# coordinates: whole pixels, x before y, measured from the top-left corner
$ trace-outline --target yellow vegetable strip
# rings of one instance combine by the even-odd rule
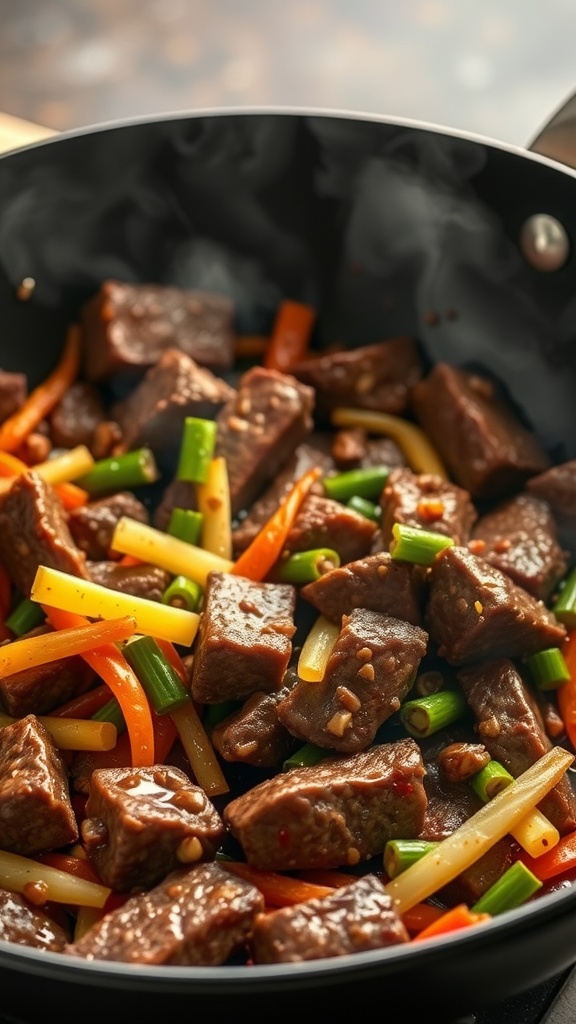
[[[554,847],[559,842],[560,834],[558,830],[552,823],[536,806],[509,832],[516,841],[531,857],[536,858],[542,855]]]
[[[116,746],[117,738],[117,728],[112,722],[102,722],[85,719],[61,718],[49,716],[37,716],[39,720],[51,734],[57,746],[64,750],[107,751],[112,749]],[[0,728],[10,725],[17,720],[0,712]]]
[[[386,885],[387,891],[394,901],[396,910],[401,914],[427,898],[447,884],[476,861],[499,840],[513,829],[542,799],[562,777],[574,760],[574,755],[559,747],[554,747],[431,851]]]
[[[82,444],[74,448],[62,453],[32,467],[33,471],[42,477],[46,483],[53,485],[73,481],[85,474],[94,466],[94,459],[87,447]]]
[[[103,644],[117,642],[127,639],[136,632],[136,619],[127,615],[120,618],[108,620],[20,639],[0,647],[0,679],[27,669],[95,649]]]
[[[9,852],[0,850],[0,887],[27,896],[27,889],[42,893],[43,900],[82,906],[103,907],[111,892],[109,888],[86,880],[56,868],[36,862],[32,859]]]
[[[170,713],[176,727],[180,740],[188,758],[196,781],[210,797],[229,792],[229,787],[220,767],[216,754],[197,713],[191,701]]]
[[[410,467],[417,473],[431,473],[448,480],[448,473],[438,454],[420,427],[409,421],[393,415],[367,410],[342,407],[333,409],[331,420],[333,425],[339,427],[357,427],[369,432],[391,437],[400,447]]]
[[[203,514],[202,529],[202,548],[229,561],[232,557],[232,539],[230,493],[226,460],[220,456],[210,460],[205,481],[197,485],[196,490],[198,509]]]
[[[94,618],[114,619],[123,616],[134,617],[137,632],[165,639],[186,646],[191,646],[197,632],[199,616],[195,613],[143,598],[118,592],[101,585],[46,566],[39,566],[32,587],[30,596],[32,600],[56,608]]]
[[[112,548],[119,553],[130,555],[151,564],[158,566],[175,575],[182,575],[204,586],[208,575],[211,571],[230,572],[234,562],[196,546],[180,540],[154,528],[127,517],[122,517],[118,522],[112,538]]]
[[[104,913],[101,908],[93,907],[84,907],[82,906],[78,908],[75,920],[73,938],[74,942],[78,942],[88,930],[102,919]]]
[[[319,616],[312,627],[303,644],[298,661],[298,676],[305,681],[318,682],[323,680],[327,664],[340,633],[340,628],[336,624],[331,622],[323,616]]]

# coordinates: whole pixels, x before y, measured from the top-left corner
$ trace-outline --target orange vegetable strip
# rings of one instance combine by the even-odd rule
[[[533,858],[522,852],[520,858],[528,869],[541,881],[545,881],[563,873],[576,870],[576,830],[562,837],[554,848],[537,858]]]
[[[562,651],[570,674],[570,680],[557,688],[556,693],[559,712],[572,747],[576,750],[576,629],[569,632],[567,639]]]
[[[157,715],[154,711],[152,716],[153,722],[156,763],[160,764],[165,762],[178,735],[177,728],[169,714],[163,715]]]
[[[486,913],[476,913],[470,910],[466,904],[460,904],[447,911],[417,934],[412,940],[414,942],[446,934],[491,920],[491,915]]]
[[[420,903],[401,914],[404,925],[411,934],[418,933],[432,924],[445,914],[445,910],[427,903]]]
[[[136,632],[136,620],[129,615],[120,618],[100,621],[62,629],[39,635],[15,640],[11,643],[0,648],[0,679],[21,671],[67,657],[85,653],[98,648],[105,644],[111,644],[127,639]]]
[[[87,504],[90,499],[88,492],[72,482],[65,482],[55,485],[54,488],[63,506],[67,510],[82,507]]]
[[[118,565],[125,567],[131,567],[143,564],[142,559],[127,554],[122,556],[118,561]]]
[[[196,781],[203,789],[211,797],[229,792],[229,786],[223,773],[213,747],[192,701],[189,702],[174,710],[170,715],[190,763]]]
[[[114,644],[105,644],[96,650],[82,653],[82,657],[108,685],[119,703],[125,720],[130,744],[133,767],[150,766],[154,764],[154,736],[151,710],[145,693],[139,681],[121,653]],[[42,607],[49,621],[57,630],[89,624],[87,619],[72,612],[67,612],[47,606]]]
[[[0,451],[0,478],[6,478],[18,476],[30,469],[29,465],[15,456],[5,451]]]
[[[221,861],[221,866],[250,882],[257,887],[264,896],[266,904],[275,908],[294,905],[313,899],[321,899],[334,893],[334,887],[317,885],[299,879],[273,872],[258,870],[242,862],[230,861]]]
[[[234,344],[234,355],[236,360],[249,359],[259,359],[263,357],[269,342],[268,336],[248,335],[241,335],[236,337]]]
[[[69,328],[61,356],[56,366],[46,379],[31,392],[20,409],[6,420],[0,427],[0,450],[13,453],[33,429],[54,409],[76,378],[79,373],[81,349],[79,325],[73,325]]]
[[[46,864],[59,870],[68,872],[73,875],[98,884],[101,884],[100,880],[94,871],[87,859],[83,859],[79,857],[55,852],[51,852],[37,855],[35,859],[41,863]]]
[[[107,684],[103,683],[90,690],[71,699],[50,712],[52,717],[90,718],[97,711],[105,705],[111,698],[110,690]]]
[[[316,466],[303,475],[296,483],[251,543],[239,557],[230,570],[232,574],[243,576],[259,582],[264,579],[280,556],[290,530],[296,518],[301,505],[313,485],[321,474],[321,470]]]
[[[332,869],[305,869],[298,871],[298,877],[306,882],[324,887],[339,888],[358,880],[356,876]]]
[[[279,306],[268,344],[265,350],[263,363],[265,367],[283,372],[287,372],[307,355],[310,339],[316,316],[316,310],[311,306],[291,300],[283,300]]]

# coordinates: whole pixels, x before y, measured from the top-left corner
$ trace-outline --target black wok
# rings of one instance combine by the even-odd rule
[[[225,292],[235,299],[239,331],[254,334],[267,329],[282,295],[315,303],[324,339],[354,345],[401,333],[417,336],[429,357],[486,369],[504,381],[513,400],[557,460],[576,457],[576,172],[536,154],[426,125],[374,117],[274,110],[213,112],[148,119],[70,133],[0,158],[0,366],[27,370],[35,383],[53,366],[67,324],[104,277],[171,283]],[[26,992],[41,994],[38,1020],[50,1008],[65,1015],[144,1011],[145,1019],[186,1011],[198,1022],[226,1013],[246,1017],[309,1013],[310,996],[321,996],[321,1017],[372,1005],[385,1020],[425,1020],[468,1012],[537,985],[576,961],[576,888],[568,888],[542,898],[475,931],[412,948],[397,948],[292,966],[161,968],[92,963],[0,943],[0,985],[3,1008],[35,1020]],[[37,284],[30,302],[17,301],[14,290],[24,277],[33,277]],[[545,214],[543,249],[531,217]]]

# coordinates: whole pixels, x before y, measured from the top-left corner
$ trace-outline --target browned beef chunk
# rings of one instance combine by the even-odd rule
[[[458,678],[476,718],[478,735],[494,759],[500,761],[515,778],[525,771],[551,748],[552,744],[546,733],[537,703],[513,662],[505,658],[499,658],[459,671]],[[564,778],[545,798],[540,805],[541,810],[563,834],[576,828],[576,799],[568,779]]]
[[[427,378],[412,388],[411,403],[417,418],[443,458],[455,481],[475,498],[507,496],[518,490],[527,478],[549,468],[549,459],[533,433],[522,424],[512,409],[498,392],[495,385],[487,379],[443,363],[437,363]]]
[[[230,573],[209,573],[204,596],[202,614],[196,642],[192,676],[192,694],[200,703],[217,703],[230,699],[242,700],[254,691],[270,692],[280,688],[292,651],[292,638],[294,631],[295,590],[291,585],[276,583],[258,583]]]
[[[0,889],[0,939],[30,947],[58,952],[62,952],[69,940],[69,934],[59,925],[40,907],[34,906],[19,894]]]
[[[255,963],[298,962],[359,952],[409,942],[409,935],[384,885],[376,875],[367,875],[337,890],[326,898],[312,900],[256,916],[252,946]]]
[[[569,561],[568,553],[562,550],[558,542],[555,523],[547,502],[529,494],[520,494],[509,499],[481,517],[474,528],[471,550],[479,554],[492,565],[508,575],[512,580],[537,598],[546,600],[567,570]]]
[[[102,381],[121,371],[141,371],[155,364],[167,348],[178,348],[200,364],[214,370],[227,370],[233,361],[232,307],[230,301],[222,296],[182,290],[155,284],[133,284],[109,280],[103,283],[99,291],[82,309],[81,318],[85,355],[85,373],[89,381]]]
[[[95,771],[91,778],[85,818],[82,824],[82,838],[103,884],[120,891],[155,885],[171,871],[184,864],[213,859],[225,833],[223,822],[202,788],[191,783],[185,773],[174,767],[163,765],[156,765],[149,768],[103,769]]]
[[[248,863],[264,870],[286,870],[353,865],[381,853],[390,838],[416,838],[422,829],[426,804],[423,782],[424,768],[419,748],[412,739],[403,739],[389,744],[376,745],[361,753],[347,757],[329,757],[313,767],[289,770],[259,784],[228,804],[224,812],[224,820],[242,846]]]
[[[469,539],[472,526],[478,516],[467,491],[433,474],[416,474],[406,467],[392,470],[381,496],[383,542],[388,547],[392,538],[392,527],[396,522],[451,537],[456,544],[465,544]]]
[[[278,706],[279,719],[296,737],[344,753],[354,753],[365,749],[373,740],[380,725],[398,709],[413,684],[418,666],[426,651],[427,634],[417,626],[365,609],[356,609],[343,619],[342,629],[328,662],[323,680],[319,682],[298,681]]]
[[[120,558],[120,554],[113,551],[111,547],[113,533],[120,518],[126,517],[148,524],[149,517],[146,507],[131,492],[122,491],[71,510],[68,514],[68,525],[72,536],[78,548],[86,554],[87,559],[93,561]]]
[[[0,422],[3,422],[21,408],[27,396],[27,378],[25,374],[0,370]]]
[[[441,750],[438,756],[438,762],[443,773],[449,782],[455,783],[465,781],[483,769],[490,761],[491,757],[485,746],[481,743],[461,742],[455,742],[449,744]]]
[[[324,574],[317,580],[302,587],[299,594],[316,607],[318,611],[333,622],[340,623],[343,615],[348,615],[356,608],[365,608],[405,621],[421,627],[425,577],[419,567],[392,559],[388,552],[379,552],[365,558],[356,560]]]
[[[105,409],[99,392],[95,386],[86,382],[76,381],[66,392],[49,417],[50,435],[55,447],[72,448],[78,445],[85,445],[92,451],[95,432],[98,425],[106,419]]]
[[[199,365],[183,352],[172,348],[163,352],[157,363],[148,370],[142,380],[125,399],[114,406],[111,413],[122,429],[122,441],[120,449],[126,451],[143,445],[151,448],[159,459],[178,450],[182,435],[184,418],[188,416],[214,419],[222,406],[234,396],[234,389],[221,378]]]
[[[378,526],[373,521],[349,508],[337,501],[315,494],[309,494],[302,503],[293,525],[288,534],[284,546],[284,551],[289,554],[319,548],[335,549],[343,564],[365,557],[369,553]]]
[[[0,703],[7,713],[15,717],[22,717],[30,713],[45,714],[72,698],[86,691],[94,679],[94,673],[81,656],[60,659],[19,671],[0,679]],[[48,625],[42,625],[27,633],[27,637],[53,632]]]
[[[223,759],[229,762],[240,762],[259,767],[274,767],[280,765],[294,749],[296,740],[280,722],[277,713],[277,705],[284,692],[284,688],[276,693],[253,693],[246,701],[241,708],[229,715],[213,729],[211,736],[214,747]]]
[[[311,430],[314,395],[312,389],[301,384],[292,376],[254,366],[241,377],[236,395],[220,412],[217,419],[218,430],[215,454],[226,459],[228,470],[232,516],[248,507],[277,474]]]
[[[526,484],[526,489],[532,494],[547,502],[552,509],[553,513],[561,519],[576,524],[576,459],[553,467],[531,478]]]
[[[566,635],[565,629],[547,608],[487,561],[471,553],[467,548],[455,546],[445,549],[436,556],[428,575],[429,595],[425,613],[425,621],[431,638],[438,646],[438,653],[451,664],[457,666],[491,657],[520,657],[551,647],[561,645]]]
[[[252,884],[234,876],[216,863],[207,863],[175,871],[151,891],[133,896],[121,907],[109,913],[66,951],[72,955],[88,959],[150,964],[213,966],[225,963],[233,953],[244,948],[250,936],[255,915],[263,910],[264,902],[261,894]]]
[[[407,407],[410,388],[420,380],[422,375],[422,362],[416,343],[409,337],[400,337],[353,349],[324,355],[298,364],[293,371],[299,380],[315,389],[317,398],[317,416],[328,420],[331,410],[338,406],[350,406],[395,414],[403,413]]]
[[[168,572],[156,566],[143,563],[135,566],[124,566],[112,561],[87,562],[90,579],[94,582],[119,592],[160,602],[164,592],[173,578]]]
[[[33,714],[0,729],[0,848],[26,856],[30,856],[75,842],[78,837],[78,830],[70,799],[65,765],[51,735]]]
[[[38,565],[42,565],[61,570],[82,578],[88,578],[84,554],[75,545],[66,522],[62,508],[51,487],[35,472],[29,472],[17,478],[8,492],[0,501],[0,558],[16,586],[25,596],[29,596]]]

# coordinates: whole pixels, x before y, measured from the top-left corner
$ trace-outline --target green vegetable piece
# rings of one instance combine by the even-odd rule
[[[283,764],[283,770],[287,771],[295,768],[310,767],[315,765],[328,756],[329,751],[312,743],[307,743],[294,752],[290,757],[285,760]]]
[[[110,457],[97,461],[90,471],[77,480],[78,485],[87,491],[91,498],[156,482],[159,478],[160,474],[153,452],[145,446],[115,457]]]
[[[213,457],[216,439],[217,425],[215,421],[193,417],[185,417],[184,426],[176,474],[177,479],[195,483],[201,483],[205,481],[210,461]]]
[[[576,628],[576,565],[570,571],[564,581],[557,599],[552,608],[555,617],[570,630]]]
[[[169,605],[191,611],[197,611],[202,597],[202,588],[198,582],[190,579],[181,574],[173,579],[162,595],[162,602]]]
[[[114,697],[91,716],[92,720],[103,722],[110,722],[116,726],[118,734],[124,733],[126,727],[125,720],[122,711],[118,702]]]
[[[378,499],[389,477],[390,468],[383,466],[352,470],[323,478],[323,485],[326,496],[344,503],[355,495],[367,499]]]
[[[454,545],[454,540],[442,534],[436,533],[399,523],[395,523],[392,528],[393,537],[389,549],[391,557],[396,560],[409,562],[426,566],[431,565],[438,553],[446,548]]]
[[[404,840],[388,840],[384,848],[383,861],[384,869],[390,879],[394,878],[437,846],[437,842],[416,839]]]
[[[167,533],[185,542],[193,545],[197,545],[199,541],[201,533],[203,521],[203,515],[200,511],[186,509],[175,507],[171,513]]]
[[[525,902],[542,887],[542,882],[526,867],[522,861],[518,860],[485,892],[471,909],[477,913],[487,913],[494,916],[519,906]]]
[[[368,519],[380,524],[382,514],[380,506],[358,495],[353,495],[346,503],[347,507]]]
[[[141,636],[125,643],[122,648],[123,653],[141,683],[157,714],[166,714],[187,703],[190,699],[189,695],[178,675],[167,660],[155,639],[149,636]]]
[[[563,654],[559,648],[550,648],[534,653],[526,658],[526,663],[535,684],[541,690],[553,690],[564,684],[571,678],[569,669]]]
[[[24,598],[19,603],[5,620],[5,625],[14,633],[16,637],[21,637],[36,627],[45,622],[45,616],[41,606],[36,602],[31,601],[29,598]]]
[[[207,733],[210,734],[214,728],[237,710],[242,707],[242,703],[237,701],[230,700],[219,703],[205,706],[202,719],[202,723]]]
[[[341,563],[340,555],[333,549],[320,548],[295,553],[284,559],[279,561],[273,574],[274,580],[299,585],[303,585],[318,579],[327,572],[339,567]]]
[[[443,690],[436,693],[420,697],[406,702],[401,706],[399,714],[404,727],[409,734],[417,739],[429,736],[462,718],[468,710],[468,704],[462,692],[455,690]]]
[[[473,775],[470,779],[470,784],[477,796],[485,803],[487,803],[513,782],[514,778],[500,762],[496,760],[491,760],[478,772]]]

